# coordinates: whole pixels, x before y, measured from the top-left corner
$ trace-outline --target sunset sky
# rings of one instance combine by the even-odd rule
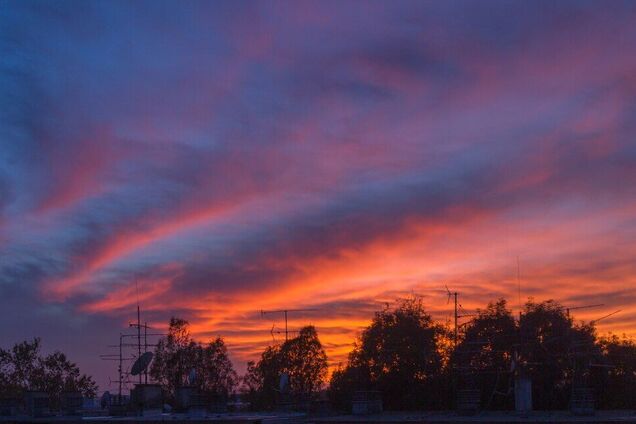
[[[62,349],[107,391],[109,376],[116,377],[115,363],[99,361],[134,318],[137,299],[149,324],[161,331],[173,314],[189,320],[198,339],[223,335],[239,372],[271,341],[271,326],[284,327],[280,315],[261,317],[260,309],[311,308],[317,311],[291,315],[290,327],[315,324],[333,365],[344,360],[356,336],[382,304],[402,296],[419,295],[435,318],[447,321],[452,309],[446,304],[445,285],[460,292],[460,302],[469,311],[503,295],[517,313],[520,301],[554,299],[570,307],[603,302],[604,307],[579,311],[575,318],[591,320],[621,308],[621,312],[599,323],[600,332],[636,334],[636,3],[615,1],[464,1],[281,1],[0,1],[0,346],[40,336],[46,350]]]

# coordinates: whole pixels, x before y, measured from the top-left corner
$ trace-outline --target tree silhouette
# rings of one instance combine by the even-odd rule
[[[265,349],[258,363],[248,362],[247,372],[243,379],[243,392],[254,409],[272,409],[280,397],[280,377],[285,372],[289,378],[289,390],[292,398],[298,400],[307,400],[323,386],[327,375],[327,357],[319,340],[315,327],[307,325],[300,330],[298,336],[288,340],[279,346],[270,346]]]
[[[170,321],[168,335],[158,342],[150,371],[150,375],[160,384],[169,396],[173,396],[176,388],[181,386],[192,385],[206,392],[227,398],[234,390],[238,382],[238,377],[227,354],[227,349],[222,338],[218,338],[206,344],[202,344],[194,341],[189,332],[189,323],[185,320],[173,317]],[[187,381],[194,369],[194,381]]]
[[[575,325],[571,317],[567,315],[564,307],[557,302],[550,300],[538,303],[531,300],[526,303],[519,322],[520,343],[519,349],[524,365],[524,370],[532,380],[534,409],[566,409],[569,405],[574,380],[583,378],[589,370],[580,368],[594,356],[600,355],[600,350],[595,343],[594,327],[585,324]]]
[[[394,309],[387,308],[376,313],[369,327],[365,329],[351,354],[346,367],[335,371],[332,376],[330,398],[350,399],[354,390],[381,390],[385,409],[395,409],[441,408],[448,405],[447,367],[444,366],[444,340],[448,338],[448,333],[444,327],[433,322],[431,316],[426,312],[420,299],[413,298],[400,300]]]
[[[84,397],[95,397],[98,387],[91,377],[81,373],[76,364],[72,362],[61,352],[57,351],[45,356],[40,355],[40,339],[36,338],[31,341],[26,341],[16,344],[10,349],[0,349],[0,396],[20,396],[24,391],[29,390],[43,391],[49,394],[51,403],[54,408],[59,406],[61,394],[66,391],[80,391]]]
[[[243,384],[242,391],[245,397],[250,404],[252,409],[272,410],[276,404],[278,395],[280,376],[283,370],[282,357],[279,346],[268,346],[261,355],[261,359],[256,363],[252,361],[248,362],[247,367],[247,371],[243,379]]]
[[[484,309],[478,309],[476,317],[466,325],[460,342],[452,355],[452,362],[457,378],[457,388],[472,388],[481,390],[481,404],[493,409],[505,409],[513,407],[513,399],[510,392],[512,385],[510,369],[512,357],[514,353],[514,345],[517,341],[517,328],[515,320],[507,306],[505,299],[500,299],[496,302],[492,302]]]
[[[477,311],[477,316],[463,327],[457,347],[446,353],[449,337],[447,329],[434,322],[417,299],[401,300],[393,310],[388,306],[376,314],[355,345],[345,366],[339,366],[332,375],[328,392],[333,405],[339,409],[350,409],[352,395],[355,390],[381,390],[385,409],[417,409],[449,407],[457,389],[470,388],[481,390],[481,407],[488,409],[510,409],[514,407],[513,372],[522,372],[532,379],[534,409],[568,409],[574,388],[596,389],[598,408],[634,408],[636,402],[636,342],[614,336],[597,339],[593,323],[575,323],[561,304],[552,300],[542,302],[528,301],[517,321],[503,299],[489,303],[485,309]],[[457,384],[452,384],[450,369],[454,371]],[[445,359],[448,353],[452,367],[447,367]]]
[[[601,367],[595,368],[593,374],[593,386],[596,390],[599,406],[608,409],[632,409],[636,407],[636,343],[632,340],[625,337],[620,338],[615,335],[610,335],[600,339],[598,343],[603,355]]]
[[[306,326],[300,330],[298,336],[285,342],[280,349],[281,361],[283,365],[283,371],[289,375],[289,381],[291,392],[299,396],[308,397],[322,387],[327,376],[327,356],[319,340],[316,330],[314,326]]]

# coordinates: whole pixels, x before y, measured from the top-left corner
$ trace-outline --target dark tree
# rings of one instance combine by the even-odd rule
[[[25,390],[34,390],[48,392],[54,407],[59,406],[61,392],[70,391],[80,391],[84,397],[96,397],[97,386],[90,376],[81,373],[77,365],[72,362],[62,353],[58,351],[42,357],[40,351],[40,339],[36,338],[32,342],[26,341],[16,344],[10,349],[0,349],[0,395],[9,396],[20,396]]]
[[[189,323],[185,320],[173,317],[170,322],[168,335],[160,340],[157,345],[154,358],[150,370],[151,377],[162,386],[168,395],[172,396],[177,387],[191,384],[204,391],[217,395],[227,397],[232,393],[238,382],[238,377],[227,354],[227,349],[222,339],[218,338],[205,345],[194,341],[189,332]],[[191,382],[187,379],[194,369],[195,380]]]
[[[283,369],[282,359],[279,346],[269,346],[264,350],[258,363],[248,362],[246,375],[243,378],[243,385],[242,390],[252,409],[259,410],[271,410],[276,404],[279,388],[280,376]]]
[[[593,380],[599,377],[590,365],[601,358],[601,349],[596,343],[595,331],[592,325],[583,323],[575,324],[562,305],[552,300],[539,303],[528,301],[517,323],[502,298],[496,304],[490,304],[484,311],[478,311],[478,316],[468,325],[460,343],[453,355],[453,362],[458,372],[458,384],[482,390],[482,406],[491,409],[505,409],[513,407],[513,378],[518,372],[526,375],[532,379],[534,407],[538,409],[566,409],[569,405],[573,388],[592,388]],[[515,374],[511,373],[514,358]]]
[[[551,300],[539,303],[530,300],[525,306],[517,322],[503,299],[489,305],[464,327],[459,343],[449,356],[451,367],[447,367],[445,350],[449,340],[447,329],[433,322],[417,300],[402,301],[394,310],[387,308],[377,314],[350,354],[346,366],[337,368],[332,375],[329,391],[333,404],[342,409],[349,407],[354,390],[382,390],[385,409],[448,408],[455,393],[451,389],[472,388],[481,389],[482,407],[490,409],[508,409],[513,407],[513,378],[519,372],[531,377],[533,388],[533,401],[535,409],[568,409],[574,388],[597,389],[600,407],[633,407],[633,399],[625,393],[632,393],[636,387],[636,349],[633,341],[608,338],[597,341],[594,326],[590,323],[575,323],[560,304]],[[449,378],[449,368],[454,371],[455,380]]]
[[[167,393],[173,394],[176,387],[182,386],[186,384],[186,379],[194,363],[194,357],[196,345],[190,334],[188,329],[189,323],[185,320],[173,317],[170,321],[168,334],[165,338],[160,339],[155,350],[154,358],[150,370],[150,374],[153,379],[162,386]]]
[[[222,397],[227,398],[233,393],[238,383],[238,376],[234,369],[228,355],[226,346],[221,338],[217,338],[206,345],[197,345],[195,351],[195,366],[196,374],[195,385],[205,391]]]
[[[419,299],[400,300],[395,309],[386,308],[382,311],[376,313],[370,326],[364,330],[358,343],[350,355],[346,368],[338,370],[333,374],[331,382],[331,398],[341,397],[349,399],[353,390],[381,390],[385,409],[403,409],[442,408],[448,406],[447,373],[444,358],[444,343],[448,336],[444,327],[434,323]]]
[[[280,395],[280,377],[285,372],[289,377],[289,387],[292,398],[298,400],[311,398],[324,384],[327,374],[327,357],[320,342],[314,326],[308,326],[301,329],[298,336],[287,341],[279,346],[270,346],[265,349],[258,363],[248,362],[247,372],[243,379],[243,392],[254,409],[270,409],[274,407]]]
[[[587,385],[589,370],[586,366],[593,357],[599,357],[600,351],[595,341],[594,327],[585,324],[575,325],[572,319],[566,313],[565,308],[555,301],[551,300],[539,303],[530,301],[526,304],[519,323],[519,351],[521,355],[523,370],[532,378],[533,392],[533,405],[535,409],[568,409],[573,383],[582,386]]]
[[[632,340],[625,337],[621,338],[611,335],[600,339],[598,343],[603,355],[602,359],[599,363],[600,367],[595,367],[593,374],[599,408],[607,409],[636,409],[636,343]]]
[[[371,381],[369,369],[367,365],[362,363],[357,363],[358,357],[352,352],[349,356],[348,363],[344,366],[340,365],[334,370],[332,374],[328,391],[328,396],[333,407],[337,410],[347,412],[351,411],[353,393],[357,390],[369,390],[375,387]],[[357,353],[357,347],[353,350]]]
[[[477,316],[465,326],[463,336],[452,357],[453,368],[456,374],[457,388],[475,388],[481,390],[482,405],[488,409],[507,409],[513,407],[511,361],[515,344],[518,338],[517,325],[513,316],[504,299],[500,299],[494,303],[489,303],[485,310],[477,309]]]
[[[298,336],[285,342],[280,349],[281,361],[283,365],[283,371],[289,375],[289,381],[291,392],[299,396],[308,397],[320,389],[323,385],[327,376],[327,356],[318,337],[316,330],[314,326],[306,326],[301,329]]]

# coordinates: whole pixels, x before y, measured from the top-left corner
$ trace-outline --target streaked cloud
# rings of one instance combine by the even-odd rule
[[[514,308],[528,296],[557,299],[565,304],[605,303],[603,308],[581,311],[577,318],[592,320],[620,308],[623,312],[599,323],[600,330],[636,334],[634,312],[636,209],[636,56],[636,9],[631,3],[559,2],[508,3],[336,2],[167,2],[106,3],[66,2],[5,2],[0,12],[0,269],[0,293],[7,303],[0,313],[5,321],[19,317],[19,324],[0,333],[3,340],[42,335],[50,347],[63,348],[107,382],[96,356],[128,325],[138,298],[149,323],[161,329],[173,314],[189,319],[199,338],[225,335],[238,368],[281,334],[281,318],[260,315],[260,309],[300,308],[317,310],[292,316],[291,327],[316,324],[334,365],[344,359],[358,333],[385,302],[416,293],[439,320],[449,319],[443,286],[460,290],[464,308],[474,309],[499,296],[507,296]],[[68,333],[92,333],[89,346]]]

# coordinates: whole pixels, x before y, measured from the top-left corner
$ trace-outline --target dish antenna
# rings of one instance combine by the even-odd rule
[[[131,369],[130,374],[134,376],[142,374],[148,367],[153,358],[153,352],[145,352],[135,361]]]

